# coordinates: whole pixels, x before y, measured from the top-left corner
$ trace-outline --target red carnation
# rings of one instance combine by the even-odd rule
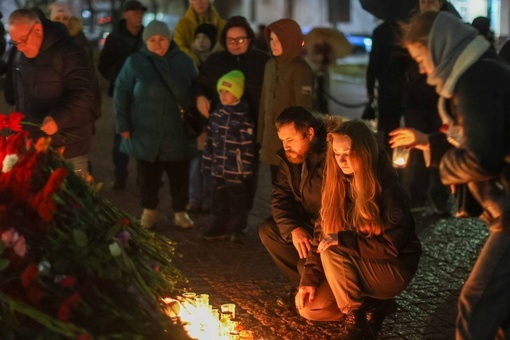
[[[21,121],[24,117],[24,115],[18,112],[12,112],[7,118],[7,127],[13,131],[17,132],[21,130]]]

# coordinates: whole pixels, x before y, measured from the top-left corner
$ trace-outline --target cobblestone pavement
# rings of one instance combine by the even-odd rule
[[[255,205],[250,215],[245,244],[231,243],[227,241],[209,242],[202,240],[201,235],[208,221],[206,214],[192,215],[196,222],[196,229],[183,231],[174,226],[167,185],[160,192],[159,218],[155,231],[166,235],[178,244],[178,252],[183,256],[175,261],[189,279],[189,285],[194,291],[209,294],[213,306],[232,301],[239,307],[238,314],[245,327],[253,331],[256,339],[333,339],[341,327],[334,323],[309,323],[293,312],[279,307],[275,303],[276,296],[289,289],[289,283],[278,271],[258,239],[257,228],[269,214],[270,178],[268,167],[261,165],[258,190]],[[458,294],[487,235],[487,228],[480,220],[472,219],[439,218],[430,210],[416,215],[419,236],[423,245],[423,253],[418,271],[410,285],[396,300],[397,308],[394,313],[386,317],[378,334],[379,339],[453,339]],[[130,162],[130,174],[127,191],[112,192],[112,169],[110,152],[113,132],[113,126],[110,101],[107,97],[104,101],[105,110],[97,125],[97,134],[91,156],[96,178],[104,183],[102,194],[120,207],[137,216],[141,213],[135,181],[136,172],[134,161]]]
[[[269,172],[267,166],[261,166],[258,191],[254,208],[250,216],[244,245],[225,241],[209,242],[202,240],[201,235],[208,221],[206,215],[192,215],[198,227],[189,231],[178,230],[172,223],[173,217],[169,202],[167,184],[160,192],[161,203],[158,209],[160,214],[155,231],[166,235],[178,244],[177,248],[182,257],[175,261],[189,279],[189,287],[197,292],[210,294],[211,303],[217,306],[222,303],[233,302],[238,306],[238,314],[245,328],[253,330],[256,339],[332,339],[340,332],[340,325],[333,323],[309,323],[293,312],[279,307],[275,303],[276,296],[290,288],[288,281],[280,274],[258,239],[257,229],[263,220],[270,215],[269,204],[270,187]],[[430,211],[415,215],[423,248],[423,253],[418,271],[410,285],[396,300],[397,308],[394,313],[386,317],[378,334],[378,339],[453,339],[458,294],[487,235],[487,228],[480,220],[471,219],[439,218]],[[102,195],[137,217],[141,213],[135,181],[136,173],[134,160],[130,164],[130,174],[127,191],[115,192],[111,190],[112,182],[111,148],[114,130],[110,99],[105,97],[103,103],[103,115],[98,121],[91,157],[96,179],[103,183]],[[0,112],[10,112],[1,98],[0,103]]]

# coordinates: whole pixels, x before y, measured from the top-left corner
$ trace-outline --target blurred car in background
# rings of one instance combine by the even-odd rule
[[[371,51],[372,45],[372,40],[370,36],[362,34],[353,34],[345,33],[345,35],[348,41],[354,46],[353,53],[368,53]]]

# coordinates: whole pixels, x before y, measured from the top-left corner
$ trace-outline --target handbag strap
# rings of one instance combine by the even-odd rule
[[[159,75],[164,84],[177,106],[181,115],[181,119],[184,120],[183,116],[185,111],[181,105],[180,104],[170,86],[159,70],[154,61],[150,56],[147,56],[147,57],[155,69],[157,74]]]

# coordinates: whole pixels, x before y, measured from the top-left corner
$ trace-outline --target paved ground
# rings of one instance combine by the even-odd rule
[[[192,215],[198,226],[192,231],[181,231],[172,225],[173,215],[169,203],[167,185],[161,192],[160,216],[155,231],[166,235],[178,244],[178,251],[183,256],[175,261],[189,279],[189,287],[199,293],[208,293],[213,306],[232,301],[238,306],[238,314],[245,327],[253,331],[256,339],[332,339],[339,331],[339,325],[334,323],[308,323],[292,312],[274,305],[275,297],[290,286],[277,269],[258,240],[257,227],[270,214],[269,207],[270,183],[268,167],[261,166],[259,185],[255,206],[250,215],[246,244],[233,244],[229,242],[207,242],[202,240],[201,235],[207,222],[207,215]],[[453,339],[457,296],[464,282],[487,234],[487,227],[477,220],[471,219],[438,218],[431,210],[415,216],[418,226],[418,231],[424,250],[418,272],[410,285],[397,299],[397,311],[386,318],[378,335],[379,339]],[[131,171],[127,190],[122,192],[112,192],[112,167],[110,154],[113,131],[113,121],[111,111],[111,101],[105,97],[103,115],[97,122],[97,133],[91,154],[96,179],[104,183],[102,194],[120,207],[136,216],[140,214],[135,178],[134,162],[130,163]],[[335,82],[332,92],[340,95],[340,87],[351,88],[352,83]],[[0,98],[0,112],[7,113],[11,111]],[[358,92],[356,100],[363,98]]]

